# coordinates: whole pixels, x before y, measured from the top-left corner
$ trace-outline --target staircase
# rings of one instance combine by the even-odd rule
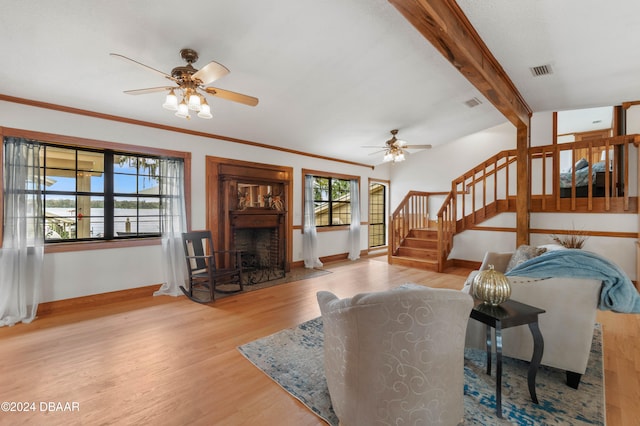
[[[438,271],[438,233],[437,229],[427,228],[411,229],[398,248],[397,253],[393,258],[392,263],[400,265],[412,267],[420,269]]]
[[[392,214],[389,223],[389,263],[442,272],[451,262],[448,258],[453,247],[453,235],[468,229],[474,229],[482,222],[501,213],[516,211],[516,183],[517,177],[516,150],[505,150],[486,160],[453,181],[450,192],[432,192],[410,191]],[[559,158],[561,152],[569,152],[572,165],[581,157],[588,158],[595,162],[605,155],[605,163],[611,163],[613,168],[605,172],[605,188],[612,187],[629,188],[630,145],[640,146],[640,135],[628,135],[608,138],[529,148],[529,167],[537,173],[530,178],[530,212],[589,212],[638,213],[638,197],[630,197],[629,192],[606,191],[604,197],[595,198],[592,189],[585,198],[577,198],[575,186],[570,198],[562,198],[560,194]],[[441,206],[435,215],[430,216],[429,205],[436,203]],[[618,168],[626,173],[618,173]],[[575,184],[575,171],[572,180]]]

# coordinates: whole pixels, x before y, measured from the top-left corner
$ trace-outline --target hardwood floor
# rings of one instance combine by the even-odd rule
[[[189,301],[184,297],[147,297],[42,317],[32,323],[0,328],[0,400],[35,404],[35,412],[0,412],[0,424],[92,425],[123,424],[192,425],[323,425],[319,419],[244,358],[235,348],[240,345],[320,315],[315,296],[318,290],[330,290],[343,298],[359,292],[383,290],[410,281],[436,287],[460,289],[469,270],[464,268],[452,269],[442,274],[386,264],[385,258],[371,259],[327,265],[331,274],[225,298],[210,305],[200,305]],[[598,318],[604,329],[607,425],[634,425],[640,417],[640,316],[599,312]],[[53,408],[64,408],[67,401],[72,412],[40,411],[50,406],[49,402],[56,403]]]

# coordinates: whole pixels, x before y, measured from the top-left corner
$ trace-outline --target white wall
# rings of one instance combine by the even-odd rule
[[[0,101],[0,126],[142,146],[149,146],[192,153],[192,229],[202,229],[206,226],[205,195],[205,159],[206,155],[293,167],[293,226],[302,225],[302,181],[301,170],[306,169],[360,176],[362,220],[368,221],[368,177],[389,180],[388,167],[367,168],[234,143],[71,114]],[[163,283],[160,246],[94,250],[79,252],[45,254],[45,278],[42,301],[45,302]],[[319,256],[348,253],[348,231],[319,232]],[[293,261],[302,260],[302,237],[300,231],[294,229],[293,248]],[[364,225],[361,234],[361,249],[367,249],[367,229]]]
[[[451,181],[499,151],[516,148],[516,130],[510,123],[506,123],[411,156],[406,162],[391,167],[391,205],[393,210],[409,190],[428,191],[450,191]],[[532,229],[605,231],[638,233],[638,217],[634,214],[560,214],[538,213],[530,216],[530,225]],[[506,252],[515,250],[516,233],[473,230],[460,233],[454,237],[454,246],[449,258],[476,261],[481,261],[486,251]],[[636,238],[589,237],[584,249],[595,252],[611,260],[624,269],[631,279],[636,279]],[[532,146],[550,145],[553,140],[553,112],[542,112],[533,114],[531,121],[530,138]],[[484,227],[516,228],[515,213],[504,213],[480,224]],[[632,107],[627,115],[627,133],[640,133],[640,107]],[[630,155],[631,170],[630,177],[630,194],[637,195],[637,151],[632,149]],[[552,238],[548,235],[531,233],[530,243],[536,245],[550,243]],[[430,205],[430,214],[439,209],[441,205]]]
[[[405,162],[390,166],[391,182],[391,210],[393,211],[409,190],[438,192],[443,191],[451,191],[451,181],[458,177],[479,163],[500,151],[515,148],[516,140],[516,128],[508,122],[480,132],[440,145],[436,145],[432,149],[420,151],[407,157]]]

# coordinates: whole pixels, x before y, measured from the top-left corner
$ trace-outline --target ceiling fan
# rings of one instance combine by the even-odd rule
[[[138,95],[164,91],[168,91],[163,107],[176,112],[177,117],[190,119],[189,111],[195,111],[199,117],[208,119],[212,117],[209,106],[204,95],[205,94],[255,107],[258,103],[258,99],[254,97],[213,87],[205,86],[227,75],[230,71],[224,66],[214,61],[210,62],[199,70],[192,66],[198,59],[198,54],[194,49],[185,48],[180,51],[180,55],[187,65],[173,68],[170,75],[137,61],[120,54],[114,53],[109,54],[131,62],[161,75],[176,84],[172,86],[165,86],[123,91],[127,94]],[[179,103],[177,92],[182,98]]]
[[[405,154],[409,155],[408,149],[428,149],[433,146],[429,144],[415,145],[409,145],[406,141],[398,139],[396,136],[399,130],[395,129],[390,131],[392,138],[386,141],[384,146],[365,146],[365,148],[381,148],[381,150],[372,153],[369,155],[374,155],[384,151],[385,154],[382,161],[386,162],[400,162],[406,160]]]

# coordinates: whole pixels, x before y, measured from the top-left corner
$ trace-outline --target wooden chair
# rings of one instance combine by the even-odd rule
[[[214,251],[212,236],[209,230],[182,233],[182,237],[186,260],[190,288],[180,287],[184,294],[192,300],[199,303],[208,303],[215,300],[214,291],[226,293],[237,292],[243,290],[242,279],[241,251]],[[216,268],[216,257],[219,253],[226,256],[225,262],[229,265],[225,268]],[[201,298],[194,294],[194,289],[198,293],[202,293],[202,290],[208,290],[208,298]],[[231,290],[225,289],[216,289],[217,284],[234,287],[239,286]]]

